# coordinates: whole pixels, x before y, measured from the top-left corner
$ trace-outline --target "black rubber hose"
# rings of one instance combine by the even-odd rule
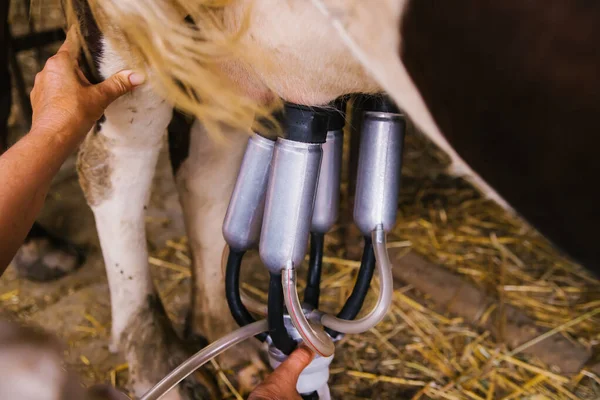
[[[322,263],[324,251],[324,234],[311,232],[310,241],[310,254],[309,267],[307,277],[307,282],[304,294],[304,302],[313,308],[318,310],[320,293],[320,285],[322,269]]]
[[[366,236],[364,238],[364,247],[361,264],[353,290],[337,317],[346,320],[352,320],[356,318],[362,307],[370,286],[375,269],[376,263],[374,251],[371,238]],[[334,338],[340,333],[326,327],[327,333]]]
[[[281,278],[281,274],[270,273],[270,278],[268,296],[268,317],[269,333],[273,342],[274,346],[287,355],[291,354],[294,349],[296,348],[297,344],[288,334],[284,324],[284,303],[283,290]]]
[[[301,394],[301,398],[304,400],[319,400],[319,396],[317,392],[315,390],[315,392],[303,394]]]
[[[232,249],[230,249],[227,261],[225,276],[225,289],[226,297],[231,314],[239,326],[244,326],[249,324],[255,322],[254,318],[246,308],[241,300],[239,280],[242,260],[245,252]],[[262,333],[254,337],[263,342],[267,339],[266,333]]]

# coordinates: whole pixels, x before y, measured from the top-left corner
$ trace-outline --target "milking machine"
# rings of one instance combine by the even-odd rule
[[[353,219],[364,237],[364,249],[361,264],[352,293],[336,316],[319,311],[320,284],[325,234],[332,228],[338,217],[345,102],[341,99],[328,108],[311,108],[294,104],[285,104],[280,120],[284,134],[274,140],[259,132],[250,137],[223,225],[223,233],[229,248],[226,267],[226,297],[233,317],[241,328],[206,347],[172,372],[147,393],[141,400],[158,399],[196,369],[228,348],[252,336],[267,344],[270,363],[274,369],[302,342],[317,354],[300,376],[297,389],[304,399],[329,399],[328,377],[335,348],[334,343],[345,334],[363,333],[383,320],[392,300],[393,288],[391,267],[386,248],[386,235],[395,224],[399,191],[405,123],[404,117],[386,96],[374,96],[363,105],[364,111]],[[240,290],[240,270],[245,252],[258,249],[262,262],[270,274],[267,306],[243,298]],[[370,286],[376,268],[380,279],[380,290],[377,303],[364,317],[357,319]],[[297,269],[302,263],[310,246],[309,266],[303,303],[298,298]],[[267,316],[257,322],[252,314]]]

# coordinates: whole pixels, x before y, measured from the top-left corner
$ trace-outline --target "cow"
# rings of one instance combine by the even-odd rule
[[[588,0],[456,0],[448,3],[431,0],[223,0],[71,0],[68,9],[76,17],[87,48],[102,79],[122,69],[144,68],[150,82],[112,104],[84,141],[78,159],[79,180],[95,217],[110,288],[112,311],[112,349],[124,351],[130,367],[131,387],[140,396],[187,355],[186,342],[177,337],[154,290],[148,266],[144,220],[154,169],[165,134],[170,129],[171,159],[183,209],[193,260],[192,302],[187,325],[187,335],[204,334],[210,342],[236,327],[225,302],[221,255],[225,243],[220,230],[254,116],[267,114],[280,100],[311,106],[322,106],[345,94],[387,92],[419,130],[451,157],[448,173],[466,178],[486,196],[533,225],[569,257],[598,273],[600,269],[600,246],[596,246],[596,228],[600,223],[594,179],[600,172],[600,162],[595,150],[594,117],[600,114],[600,42],[600,3]],[[209,378],[187,383],[168,395],[171,400],[215,395]],[[225,357],[226,366],[254,358],[257,352],[249,346]],[[182,116],[172,123],[174,106],[197,117],[190,126]]]

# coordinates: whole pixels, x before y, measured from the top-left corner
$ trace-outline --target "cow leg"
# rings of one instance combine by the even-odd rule
[[[150,188],[163,138],[172,114],[172,107],[144,85],[123,96],[108,107],[102,120],[98,122],[88,135],[80,151],[78,162],[80,181],[88,202],[94,213],[106,269],[111,298],[112,316],[112,350],[124,350],[129,367],[131,387],[137,396],[141,395],[190,355],[183,346],[173,329],[160,300],[155,292],[149,269],[144,220],[144,211],[149,200]],[[105,40],[99,69],[103,77],[109,76],[126,67],[125,63],[111,48]],[[172,400],[184,398],[210,398],[210,382],[208,378],[202,385],[186,385],[177,390],[173,390],[166,398]]]
[[[208,136],[201,123],[196,120],[192,126],[188,152],[171,150],[171,159],[183,208],[193,261],[193,286],[190,312],[188,317],[187,330],[188,335],[204,335],[211,342],[238,328],[230,313],[225,297],[224,270],[222,266],[222,258],[225,242],[222,233],[222,225],[249,135],[243,132],[224,131],[225,142],[219,143]],[[251,339],[235,349],[230,351],[220,358],[221,367],[228,369],[245,365],[250,361],[250,367],[258,373],[262,366],[258,353],[258,341]],[[252,373],[248,369],[244,369],[244,373],[237,376],[242,380],[241,376],[250,376],[249,380],[239,383],[245,388],[253,385]]]

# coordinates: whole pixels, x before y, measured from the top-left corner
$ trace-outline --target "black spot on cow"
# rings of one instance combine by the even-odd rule
[[[95,136],[100,132],[101,132],[102,126],[106,119],[105,115],[103,114],[96,122],[92,130],[92,135]]]
[[[102,46],[102,34],[94,18],[87,0],[72,0],[74,10],[78,17],[80,24],[80,29],[86,46],[92,59],[90,64],[83,51],[79,58],[79,63],[86,77],[92,84],[97,84],[103,80],[98,71],[100,59],[103,51]]]
[[[168,127],[168,136],[169,154],[173,175],[176,175],[182,163],[186,160],[189,155],[190,138],[191,128],[194,119],[177,110],[175,110],[171,121]]]

